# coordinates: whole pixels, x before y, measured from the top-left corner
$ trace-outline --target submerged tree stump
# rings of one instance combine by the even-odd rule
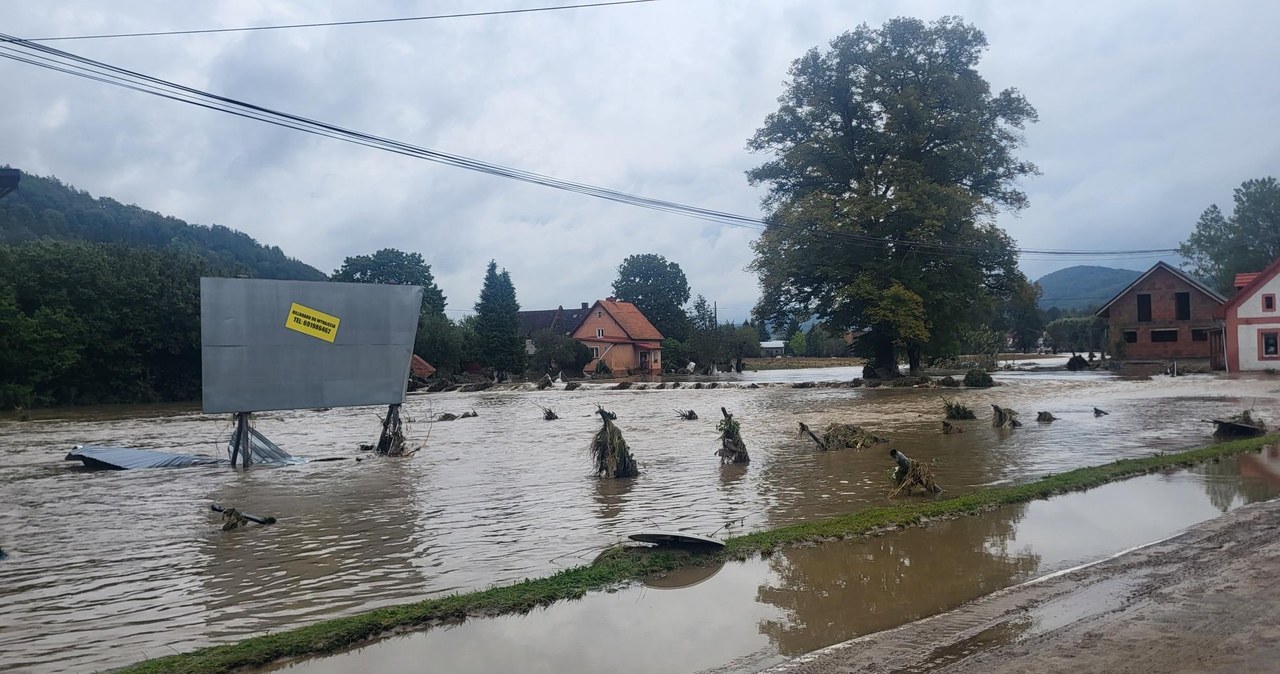
[[[1042,411],[1037,413],[1037,422],[1049,423],[1055,421],[1057,418],[1049,412],[1045,411]]]
[[[721,459],[721,463],[732,463],[737,464],[748,463],[750,459],[744,442],[740,433],[740,425],[723,406],[722,409],[723,418],[716,428],[721,431],[721,446],[716,453]]]
[[[1017,413],[1008,408],[1002,408],[992,403],[993,411],[993,417],[992,426],[998,428],[1016,428],[1022,425],[1016,418]]]

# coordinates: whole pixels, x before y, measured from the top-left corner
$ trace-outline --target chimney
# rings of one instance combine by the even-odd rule
[[[584,310],[588,309],[589,307],[588,303],[582,301],[581,305],[581,309]]]
[[[606,301],[611,302],[617,302],[617,298],[613,296],[606,297]]]

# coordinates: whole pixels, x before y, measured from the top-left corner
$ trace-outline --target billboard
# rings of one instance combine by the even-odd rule
[[[245,412],[403,403],[423,292],[419,286],[218,278],[201,278],[201,318],[203,411],[207,413]]]

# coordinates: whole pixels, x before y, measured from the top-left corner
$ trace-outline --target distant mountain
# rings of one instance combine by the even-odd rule
[[[1043,292],[1037,306],[1045,310],[1055,307],[1064,310],[1084,310],[1101,306],[1140,276],[1143,272],[1125,269],[1082,265],[1070,267],[1050,273],[1037,280]]]
[[[215,268],[258,278],[305,280],[327,280],[326,274],[296,259],[286,256],[279,247],[262,245],[247,234],[219,225],[205,226],[192,224],[132,205],[125,205],[109,198],[97,198],[51,177],[46,178],[23,173],[18,189],[0,200],[0,243],[16,244],[39,239],[119,244],[128,246],[179,250],[202,257]]]

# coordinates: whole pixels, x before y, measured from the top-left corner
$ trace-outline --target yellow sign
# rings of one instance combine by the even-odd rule
[[[331,343],[335,341],[340,322],[340,318],[292,302],[284,327]]]

